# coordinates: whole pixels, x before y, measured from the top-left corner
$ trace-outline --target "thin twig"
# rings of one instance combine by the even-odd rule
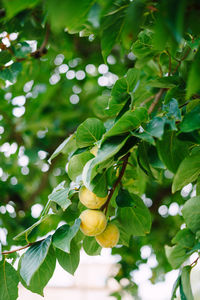
[[[189,265],[192,267],[196,266],[197,263],[200,257],[199,255],[195,260],[196,261],[194,261]]]
[[[35,243],[30,243],[20,248],[14,249],[16,250],[6,251],[2,252],[2,255],[5,255],[13,253],[27,248],[33,245]]]
[[[154,100],[150,106],[148,110],[148,113],[151,114],[155,107],[158,103],[163,94],[163,93],[165,90],[165,88],[161,88],[157,94],[156,95]]]
[[[118,177],[116,181],[110,191],[106,202],[101,208],[101,210],[104,210],[105,208],[105,215],[107,212],[109,203],[115,191],[115,190],[120,183],[125,171],[126,167],[128,163],[128,159],[130,155],[130,153],[127,153],[123,158],[123,163],[122,168]]]
[[[41,239],[41,240],[34,242],[28,244],[22,247],[9,251],[5,251],[0,254],[5,255],[6,255],[14,253],[20,251],[29,247],[39,242],[41,242],[45,239]]]
[[[179,60],[178,59],[178,63],[176,67],[172,73],[172,75],[174,75],[178,69],[181,64],[182,61],[185,60],[185,57],[186,59],[189,54],[191,50],[191,49],[190,47],[183,57]]]

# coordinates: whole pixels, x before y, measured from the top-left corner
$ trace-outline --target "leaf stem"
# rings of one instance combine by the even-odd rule
[[[128,153],[122,158],[123,162],[122,168],[118,177],[112,188],[110,189],[108,197],[106,202],[101,208],[101,210],[104,210],[105,208],[105,214],[107,214],[108,206],[113,195],[115,191],[115,190],[120,183],[125,172],[126,167],[128,163],[128,159],[130,155],[130,153]]]

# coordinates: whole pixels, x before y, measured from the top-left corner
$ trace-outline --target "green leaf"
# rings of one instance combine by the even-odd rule
[[[0,78],[4,80],[7,80],[13,83],[14,83],[17,78],[17,77],[22,70],[22,66],[21,63],[17,62],[14,63],[10,65],[12,66],[7,67],[4,69],[0,70]]]
[[[2,245],[0,241],[0,263],[3,259],[2,250]]]
[[[193,155],[188,156],[181,162],[173,180],[172,189],[172,193],[174,193],[179,190],[183,187],[190,183],[195,181],[198,177],[200,173],[200,153],[198,150],[198,152],[191,154]]]
[[[185,229],[180,230],[172,240],[172,243],[176,243],[182,245],[182,246],[190,249],[194,246],[195,240],[195,235],[187,228],[183,228]]]
[[[192,266],[185,266],[184,268],[183,266],[181,277],[181,282],[183,291],[187,300],[194,300],[190,283],[190,273],[192,268],[190,267]]]
[[[52,201],[58,204],[62,209],[64,211],[71,205],[71,201],[68,197],[69,188],[63,188],[63,189],[53,192],[48,196],[49,201]]]
[[[113,12],[111,12],[106,16],[105,17],[102,24],[102,34],[101,41],[102,55],[105,61],[106,61],[107,56],[109,55],[113,47],[117,41],[119,37],[121,29],[123,25],[124,13],[125,10],[123,9],[120,10],[115,13],[114,13],[116,8],[118,8],[117,6],[115,7],[113,7]],[[115,30],[112,29],[115,28]]]
[[[196,195],[199,196],[200,196],[200,176],[198,176],[196,187]]]
[[[47,255],[46,255],[44,260],[40,266],[34,274],[31,279],[29,285],[25,282],[23,278],[20,279],[21,283],[28,289],[34,293],[37,293],[44,297],[43,291],[44,287],[45,287],[52,276],[54,272],[56,264],[56,258],[54,250],[52,246],[50,246]],[[21,258],[19,262],[19,270],[21,269],[21,265],[23,258],[26,253],[21,257]],[[35,261],[41,260],[41,256],[37,256],[33,262],[33,263],[37,263]],[[34,253],[37,255],[38,253],[39,252]],[[30,266],[30,264],[26,266]]]
[[[87,15],[90,9],[90,8],[94,2],[93,0],[87,0],[83,1],[79,0],[72,1],[68,0],[63,1],[59,1],[59,5],[53,0],[48,0],[47,2],[46,0],[46,5],[48,13],[53,30],[57,32],[57,31],[65,29],[69,32],[72,33],[80,31],[83,27],[84,22],[85,23]]]
[[[187,95],[186,93],[187,99],[191,98],[189,97],[194,94],[200,90],[200,84],[199,86],[200,79],[200,75],[199,71],[200,65],[200,51],[198,48],[197,54],[196,52],[195,58],[192,64],[191,68],[189,72],[187,83]]]
[[[28,243],[28,237],[30,233],[31,233],[33,229],[39,225],[48,218],[48,216],[44,216],[42,217],[36,222],[31,226],[24,231],[20,233],[12,239],[17,240],[22,240],[20,241],[26,240]]]
[[[20,269],[19,269],[21,277],[25,282],[28,285],[30,285],[31,280],[40,267],[43,263],[44,262],[49,250],[51,243],[52,238],[53,237],[49,236],[44,240],[40,241],[37,242],[29,248],[21,258]]]
[[[153,145],[155,145],[155,143],[154,139],[151,134],[150,134],[147,132],[143,132],[133,131],[135,132],[131,131],[131,134],[136,137],[137,137],[142,140],[147,142]]]
[[[10,53],[6,50],[2,51],[0,53],[0,64],[3,65],[4,65],[12,59],[12,57]]]
[[[176,297],[176,292],[180,284],[180,282],[181,276],[179,275],[174,284],[172,290],[172,296],[170,300],[174,300]]]
[[[200,211],[200,196],[198,196],[192,198],[185,203],[182,209],[182,213],[185,221],[189,229],[195,233],[196,232],[199,230],[200,230],[200,217],[199,219]]]
[[[133,91],[137,89],[138,82],[139,80],[139,78],[141,71],[135,68],[131,68],[133,69],[129,69],[125,77],[127,84],[127,92],[130,93],[135,92]]]
[[[127,111],[114,125],[111,129],[104,134],[103,139],[104,140],[108,138],[109,137],[123,134],[135,129],[139,127],[143,122],[147,121],[148,117],[147,111],[145,108],[141,107],[139,108],[137,108],[133,111]]]
[[[165,247],[165,252],[168,260],[172,267],[172,268],[176,269],[180,267],[181,265],[189,256],[186,252],[186,248],[185,248],[181,245],[176,245],[172,247],[166,246]]]
[[[39,1],[40,0],[14,0],[16,1],[8,0],[3,0],[4,5],[6,9],[6,17],[10,19],[11,18],[18,13],[23,10],[27,8],[30,8],[36,5]]]
[[[91,189],[96,187],[96,183],[100,180],[105,180],[104,177],[104,172],[105,174],[104,168],[108,168],[112,165],[114,160],[114,156],[122,149],[126,142],[128,138],[129,137],[123,138],[125,137],[113,137],[105,141],[99,149],[96,157],[91,160],[87,162],[83,170],[82,177],[83,182],[86,187],[92,191],[93,190]],[[96,181],[92,183],[92,181],[98,173],[101,176],[96,177]],[[106,193],[105,189],[101,191],[105,194]],[[103,196],[97,195],[101,198]],[[93,185],[94,183],[94,187],[90,186],[91,185]]]
[[[118,208],[117,218],[119,222],[125,229],[129,235],[139,236],[143,236],[150,232],[151,224],[151,217],[150,213],[148,209],[145,205],[141,198],[136,195],[132,194],[130,194],[131,199],[132,197],[133,204],[131,208],[129,207]]]
[[[164,77],[153,80],[152,79],[149,83],[150,86],[158,88],[170,88],[177,87],[177,86],[180,82],[180,78],[177,76],[171,76],[169,77]]]
[[[183,119],[181,123],[180,124],[180,128],[182,132],[190,132],[197,129],[200,129],[200,105],[197,106],[186,114]]]
[[[29,44],[25,42],[21,42],[23,43],[18,43],[15,49],[15,56],[18,58],[23,58],[27,56],[27,54],[29,54],[32,50]]]
[[[99,119],[93,118],[88,118],[77,128],[76,137],[76,142],[78,147],[81,148],[86,147],[92,145],[101,139],[101,138],[105,131],[105,128],[103,124]]]
[[[178,167],[183,159],[188,155],[188,147],[191,144],[180,140],[176,137],[176,132],[172,131],[166,131],[164,135],[162,139],[163,140],[157,140],[156,144],[157,146],[158,153],[160,158],[168,169],[174,173],[177,171]]]
[[[116,203],[118,207],[133,207],[134,205],[134,201],[133,199],[127,190],[121,189],[120,189],[116,198]]]
[[[0,276],[1,280],[0,287],[0,300],[16,300],[18,297],[18,288],[19,278],[17,273],[13,266],[4,260],[0,262]]]
[[[56,249],[56,257],[61,267],[68,272],[73,275],[74,275],[75,272],[79,264],[80,258],[80,253],[79,249],[76,244],[72,242],[70,254],[67,253],[57,248]]]
[[[106,197],[108,193],[107,179],[106,175],[106,171],[103,171],[103,173],[99,174],[96,175],[90,182],[89,186],[90,190],[98,196],[101,197]]]
[[[68,154],[68,155],[73,152],[77,149],[76,144],[76,142],[75,135],[72,135],[70,136],[63,141],[56,149],[51,156],[48,161],[48,163],[51,163],[52,159],[54,159],[57,155],[61,153]]]
[[[75,181],[77,176],[81,175],[83,169],[85,165],[90,159],[94,158],[94,155],[87,151],[73,156],[72,157],[69,162],[68,167],[68,174],[71,180]]]
[[[162,137],[164,133],[164,129],[166,121],[166,119],[164,116],[163,118],[159,117],[155,117],[153,118],[152,118],[145,128],[145,130],[153,136],[159,138],[161,138]]]
[[[74,225],[70,227],[70,226],[66,224],[58,228],[53,235],[52,240],[55,247],[58,248],[63,251],[68,253],[72,252],[70,250],[70,245],[72,240],[77,233],[80,227],[81,220],[80,219],[76,219]]]
[[[83,241],[83,248],[86,253],[91,256],[100,255],[102,247],[101,249],[101,247],[96,241],[94,237],[90,237],[86,236]]]

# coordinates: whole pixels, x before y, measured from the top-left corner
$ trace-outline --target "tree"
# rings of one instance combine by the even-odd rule
[[[130,273],[148,260],[139,253],[144,245],[149,245],[158,262],[157,266],[152,267],[152,281],[162,280],[163,274],[173,269],[181,269],[172,293],[172,299],[176,298],[176,290],[180,289],[181,299],[193,299],[189,281],[191,269],[198,259],[189,265],[187,259],[191,254],[199,251],[200,213],[200,79],[199,71],[200,63],[199,48],[200,42],[199,29],[200,6],[198,1],[151,1],[147,0],[91,1],[75,1],[2,0],[0,14],[1,29],[0,58],[1,101],[0,105],[1,161],[0,175],[1,197],[1,231],[8,233],[6,241],[1,240],[3,248],[0,253],[0,300],[17,299],[17,287],[19,282],[32,291],[43,295],[43,290],[54,272],[56,259],[67,272],[74,273],[79,263],[79,254],[81,247],[90,255],[98,255],[102,249],[93,237],[85,236],[79,229],[81,225],[80,215],[85,208],[79,201],[78,191],[83,185],[100,198],[108,197],[100,209],[116,225],[120,232],[119,247],[113,247],[112,254],[121,254],[120,269],[115,279],[119,281],[125,277],[130,284],[113,294],[120,300],[124,289],[133,295],[137,295],[137,286],[132,280]],[[18,250],[28,248],[20,258],[17,272],[12,265],[18,257]],[[40,204],[45,206],[39,217],[33,215],[34,206]],[[60,220],[66,221],[65,225],[58,227]],[[8,250],[13,245],[19,246],[14,250]],[[183,188],[189,184],[187,194]],[[48,163],[43,161],[49,154]]]

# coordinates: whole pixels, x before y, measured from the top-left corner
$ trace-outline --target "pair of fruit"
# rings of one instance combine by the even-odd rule
[[[82,187],[79,192],[79,198],[81,203],[89,209],[83,211],[80,216],[81,222],[81,227],[80,225],[81,230],[85,235],[90,236],[94,236],[99,245],[106,248],[110,248],[114,247],[118,243],[119,237],[119,231],[116,225],[111,223],[107,224],[107,220],[105,215],[102,211],[98,210],[106,201],[108,197],[101,198],[96,195],[85,187]]]

